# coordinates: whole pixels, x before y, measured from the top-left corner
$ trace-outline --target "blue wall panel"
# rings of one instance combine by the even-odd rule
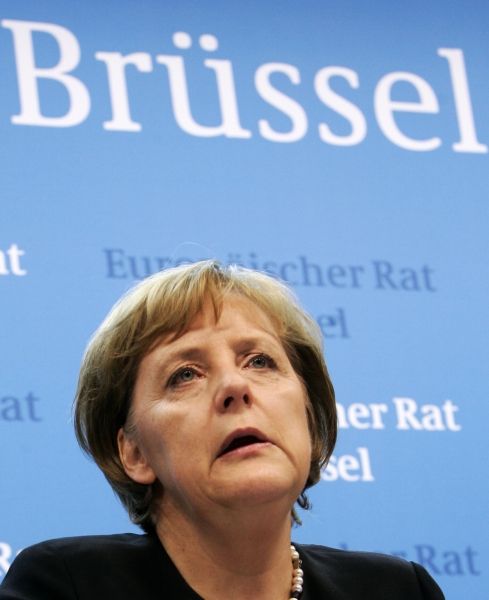
[[[69,417],[79,362],[87,340],[113,302],[140,277],[179,262],[211,257],[258,268],[287,279],[323,329],[326,354],[343,414],[335,459],[311,494],[314,506],[294,536],[297,540],[401,554],[427,566],[451,599],[487,599],[489,580],[487,451],[488,393],[488,243],[489,49],[485,24],[489,16],[486,2],[376,3],[317,1],[232,4],[227,2],[10,2],[0,3],[0,304],[2,311],[0,359],[0,578],[19,549],[47,537],[133,530],[104,479],[77,449]]]

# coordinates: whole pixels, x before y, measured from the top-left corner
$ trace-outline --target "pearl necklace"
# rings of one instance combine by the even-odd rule
[[[301,562],[300,556],[294,545],[290,546],[293,570],[292,577],[292,584],[290,596],[290,600],[297,600],[301,596],[303,589],[303,571],[301,568],[302,560]]]

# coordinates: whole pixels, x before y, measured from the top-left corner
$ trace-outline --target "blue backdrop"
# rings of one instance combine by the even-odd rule
[[[311,494],[314,507],[293,537],[299,541],[399,554],[427,566],[451,599],[485,600],[489,592],[488,479],[488,235],[489,55],[487,3],[438,1],[401,3],[315,0],[247,3],[176,1],[0,2],[0,302],[2,314],[0,360],[0,579],[20,548],[49,537],[134,530],[102,476],[76,447],[70,419],[78,366],[86,341],[114,301],[140,277],[180,262],[212,257],[261,269],[287,280],[319,323],[340,407],[340,437],[333,461]]]

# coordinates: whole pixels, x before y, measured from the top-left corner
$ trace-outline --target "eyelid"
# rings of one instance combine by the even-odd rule
[[[182,373],[186,371],[190,371],[194,373],[194,375],[199,376],[199,372],[197,367],[194,365],[188,364],[180,367],[173,372],[168,379],[166,386],[169,387],[175,386],[181,383],[186,383],[182,381],[178,383],[177,379]]]
[[[276,361],[274,360],[272,356],[265,352],[257,352],[252,355],[248,360],[246,364],[247,366],[251,366],[252,361],[258,358],[265,358],[268,364],[263,368],[275,368],[277,365]]]

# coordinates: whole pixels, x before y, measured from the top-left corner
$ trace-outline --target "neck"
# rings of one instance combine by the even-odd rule
[[[192,518],[177,511],[162,510],[157,523],[157,532],[160,540],[182,576],[192,588],[204,598],[216,600],[229,600],[231,589],[233,600],[242,600],[252,597],[256,600],[282,600],[290,598],[292,567],[290,549],[290,509],[279,511],[275,506],[271,509],[243,511],[222,510],[209,516],[196,515]]]

